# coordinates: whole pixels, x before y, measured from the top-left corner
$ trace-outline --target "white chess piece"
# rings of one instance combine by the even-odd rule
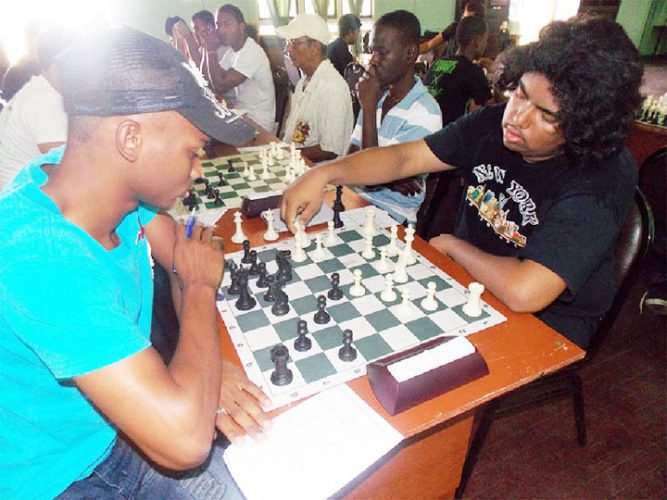
[[[290,144],[290,155],[292,158],[295,154],[296,149],[296,145],[294,141],[293,140]]]
[[[372,207],[365,210],[365,220],[364,225],[362,230],[362,234],[366,235],[375,236],[377,233],[376,225],[375,224],[376,210]]]
[[[484,291],[484,285],[476,282],[473,282],[468,286],[469,294],[468,302],[464,305],[462,309],[465,314],[470,317],[477,317],[482,314],[481,299],[481,295]]]
[[[252,166],[248,166],[249,170],[248,180],[252,181],[257,180],[257,177],[254,169]]]
[[[284,154],[285,152],[283,148],[279,147],[277,147],[276,150],[276,159],[281,160],[285,159],[284,158]]]
[[[382,273],[389,271],[390,268],[388,259],[387,258],[387,248],[388,247],[384,246],[380,248],[380,259],[377,264],[377,269]]]
[[[240,174],[244,177],[248,177],[250,174],[249,170],[249,166],[247,162],[244,162],[243,165],[243,170]]]
[[[317,259],[322,259],[325,255],[324,251],[323,250],[323,241],[322,233],[317,233],[315,237],[316,246],[315,250],[311,253],[311,257],[313,257]]]
[[[268,155],[268,162],[269,166],[273,166],[275,164],[273,151],[269,150]]]
[[[364,248],[361,256],[368,260],[374,259],[376,255],[373,246],[373,236],[369,234],[366,234]]]
[[[240,211],[236,211],[234,214],[235,232],[231,239],[233,243],[240,244],[248,238],[243,231],[242,226],[242,215]]]
[[[271,153],[275,156],[277,152],[276,146],[276,142],[274,141],[270,141],[269,144]]]
[[[289,183],[293,181],[294,177],[292,173],[292,169],[291,164],[287,164],[285,167],[285,175],[284,179],[286,183]]]
[[[262,173],[260,174],[260,178],[263,179],[267,179],[272,176],[271,175],[268,169],[268,161],[264,158],[261,163],[262,167]]]
[[[438,308],[438,304],[435,298],[436,288],[436,282],[428,282],[427,287],[427,296],[423,299],[420,304],[422,308],[428,311],[433,311]]]
[[[266,241],[274,241],[278,239],[279,235],[275,229],[274,222],[274,215],[273,210],[269,209],[266,214],[267,229],[262,238]]]
[[[412,311],[412,306],[410,301],[411,297],[411,293],[409,287],[404,287],[401,289],[402,301],[398,308],[398,312],[402,315],[409,315]]]
[[[406,265],[412,265],[416,263],[416,259],[412,251],[412,244],[414,240],[414,236],[410,234],[405,234],[405,245],[403,251],[404,256],[405,254],[404,260],[405,258]]]
[[[395,266],[394,271],[394,281],[397,283],[406,283],[409,279],[406,269],[407,265],[405,259],[405,253],[401,253]]]
[[[309,237],[305,231],[299,219],[297,218],[294,225],[296,229],[295,238],[298,242],[301,247],[305,249],[310,245],[311,241]]]
[[[298,263],[305,261],[307,259],[307,255],[302,246],[297,233],[294,238],[294,243],[293,250],[291,256],[291,260]]]
[[[327,222],[327,235],[325,241],[324,239],[324,244],[327,246],[332,246],[337,244],[338,242],[335,232],[334,227],[334,222],[331,220]]]
[[[365,295],[366,291],[365,287],[361,284],[362,276],[362,271],[359,269],[355,269],[353,272],[353,277],[354,283],[351,287],[349,292],[352,296],[356,297],[360,297]]]
[[[393,289],[394,280],[393,279],[393,275],[389,272],[385,277],[385,287],[380,296],[381,299],[386,302],[391,302],[395,301],[397,297],[396,293]]]
[[[389,257],[393,257],[399,254],[399,248],[397,244],[397,230],[398,230],[396,225],[392,225],[390,228],[390,235],[391,235],[389,244],[387,246],[387,254]]]

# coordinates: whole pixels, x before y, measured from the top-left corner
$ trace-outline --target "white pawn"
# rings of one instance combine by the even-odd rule
[[[394,281],[397,283],[406,283],[409,279],[406,269],[405,253],[402,253],[399,257],[394,269]]]
[[[380,248],[380,259],[377,264],[377,269],[382,273],[389,271],[390,268],[389,263],[387,257],[387,250],[386,246],[384,246]]]
[[[262,238],[266,241],[274,241],[278,239],[279,235],[275,229],[274,222],[274,215],[273,210],[269,209],[266,214],[267,229]]]
[[[293,181],[294,179],[292,172],[291,164],[287,164],[285,168],[285,182],[289,183]]]
[[[374,236],[377,232],[375,223],[376,211],[373,207],[371,207],[365,210],[365,220],[364,225],[362,230],[362,234],[367,235]]]
[[[267,179],[272,176],[271,175],[268,169],[268,162],[266,159],[262,159],[262,173],[260,174],[260,178],[263,179]]]
[[[232,237],[232,242],[239,244],[246,240],[248,238],[243,231],[242,226],[242,216],[240,211],[236,211],[234,214],[234,222],[236,227],[234,235]]]
[[[277,147],[276,150],[276,159],[281,160],[285,159],[284,158],[284,149]]]
[[[254,169],[252,166],[248,166],[249,170],[248,180],[252,181],[257,180],[257,177]]]
[[[422,300],[420,304],[422,308],[428,311],[433,311],[438,308],[438,304],[435,298],[436,288],[436,282],[429,282],[427,285],[427,296]]]
[[[249,166],[247,162],[244,162],[243,166],[243,170],[241,174],[244,177],[248,177],[250,174],[249,170]]]
[[[391,235],[389,244],[387,246],[387,253],[389,257],[393,257],[399,254],[399,248],[397,244],[397,226],[393,224],[390,228],[390,235]]]
[[[331,219],[327,223],[327,234],[326,238],[324,242],[326,246],[332,246],[337,244],[338,242],[334,229],[334,223]]]
[[[270,141],[269,144],[271,153],[275,156],[277,152],[276,146],[276,142],[274,141]]]
[[[397,311],[402,315],[408,315],[412,312],[412,308],[410,300],[411,298],[411,294],[409,288],[403,287],[401,291],[402,297],[402,301]]]
[[[482,314],[481,299],[481,295],[484,291],[484,285],[476,282],[473,282],[468,286],[469,294],[468,302],[464,305],[462,309],[465,314],[470,317],[477,317]]]
[[[366,291],[365,287],[361,284],[362,276],[362,271],[359,269],[355,269],[353,272],[353,277],[354,283],[350,289],[350,294],[355,297],[360,297],[365,295]]]
[[[394,279],[393,281],[393,276],[390,272],[389,274],[385,275],[385,287],[380,296],[381,299],[386,302],[391,302],[395,301],[397,297],[396,293],[393,289]]]
[[[313,257],[317,259],[322,259],[325,255],[323,249],[323,242],[322,233],[317,233],[315,238],[316,246],[315,250],[311,253],[311,257]]]
[[[414,236],[411,234],[405,234],[405,246],[403,250],[404,257],[405,259],[406,265],[411,265],[416,263],[416,259],[412,251],[412,244],[414,240]]]
[[[376,254],[373,248],[373,235],[367,234],[365,238],[365,242],[364,249],[361,256],[368,260],[375,258]]]

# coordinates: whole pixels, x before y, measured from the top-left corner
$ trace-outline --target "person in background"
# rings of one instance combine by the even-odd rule
[[[512,46],[512,42],[510,34],[508,27],[508,20],[503,20],[499,27],[499,36],[498,34],[499,47],[501,52],[506,50]]]
[[[273,130],[275,119],[275,90],[269,61],[266,54],[256,41],[247,35],[244,17],[239,8],[231,4],[225,4],[218,9],[216,17],[219,41],[228,48],[220,59],[212,57],[217,50],[209,45],[208,38],[204,38],[208,55],[208,79],[217,95],[223,96],[228,105],[242,111],[247,112],[248,116],[259,125],[269,131]]]
[[[31,78],[8,103],[0,113],[0,189],[4,188],[14,177],[23,165],[33,158],[65,142],[67,137],[67,117],[63,108],[62,98],[60,94],[55,60],[57,55],[76,39],[77,33],[61,26],[51,26],[42,32],[38,40],[36,49],[40,67],[44,68],[40,74]]]
[[[11,188],[0,193],[0,226],[5,236],[0,243],[0,380],[0,443],[0,498],[242,498],[222,459],[223,448],[215,438],[218,431],[234,442],[247,433],[258,434],[269,422],[260,405],[268,400],[240,369],[221,357],[215,298],[223,273],[224,255],[210,228],[177,224],[165,213],[191,186],[192,180],[201,175],[200,149],[209,136],[234,145],[248,141],[255,130],[221,106],[183,56],[168,44],[129,27],[99,31],[74,44],[56,60],[64,105],[69,118],[67,148],[57,148],[26,165]],[[166,365],[149,341],[153,289],[150,253],[169,273],[180,327],[178,343],[170,362]]]
[[[641,98],[639,91],[643,72],[637,49],[619,24],[605,17],[553,22],[543,29],[537,42],[505,52],[499,86],[511,92],[508,102],[500,105],[483,107],[422,140],[362,152],[311,170],[296,180],[283,193],[281,212],[291,231],[298,213],[304,226],[319,208],[324,185],[377,184],[423,173],[458,168],[464,172],[467,187],[460,206],[454,234],[442,234],[430,240],[431,245],[456,261],[477,281],[515,312],[532,313],[564,336],[585,349],[615,294],[613,260],[617,238],[627,215],[637,183],[638,169],[625,143]]]
[[[339,18],[338,23],[339,37],[328,45],[326,51],[326,55],[339,73],[344,77],[344,71],[346,66],[354,60],[349,50],[349,46],[355,44],[359,38],[361,23],[358,17],[353,14],[345,14]]]
[[[47,27],[45,21],[40,18],[33,18],[25,26],[24,34],[27,49],[26,53],[19,61],[12,65],[3,73],[1,89],[2,95],[2,99],[8,102],[32,77],[40,74],[43,69],[39,63],[37,52],[37,41],[40,35]]]
[[[286,39],[286,51],[293,64],[300,69],[303,75],[297,84],[291,100],[290,111],[285,123],[283,140],[288,143],[295,142],[304,156],[314,162],[329,160],[345,154],[353,124],[352,104],[348,85],[326,57],[326,47],[330,37],[326,22],[316,14],[299,14],[288,25],[277,28],[277,34]]]
[[[420,53],[423,54],[430,51],[441,53],[448,57],[455,55],[457,51],[456,36],[457,20],[448,26],[439,34],[427,41],[420,44]],[[473,1],[465,4],[462,18],[473,16],[478,16],[484,18],[486,13],[486,8],[482,2]],[[443,54],[441,48],[446,43]]]
[[[398,10],[384,15],[377,21],[373,29],[370,42],[372,54],[368,73],[358,84],[358,93],[361,109],[351,138],[348,154],[378,146],[384,146],[416,140],[440,129],[442,125],[441,113],[437,103],[415,73],[415,62],[417,57],[420,32],[419,20],[410,11]],[[360,196],[386,211],[400,223],[415,224],[418,210],[424,198],[424,174],[393,180],[381,186],[358,188]]]

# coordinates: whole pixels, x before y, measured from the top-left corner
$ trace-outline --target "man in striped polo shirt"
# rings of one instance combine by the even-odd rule
[[[386,146],[420,139],[442,128],[441,112],[438,104],[414,73],[414,65],[419,52],[418,47],[421,28],[419,21],[414,14],[404,10],[398,10],[384,15],[377,21],[371,37],[372,57],[367,75],[359,82],[357,90],[361,108],[352,136],[348,154],[364,149],[379,146]],[[359,194],[368,201],[389,212],[398,222],[415,224],[418,210],[424,199],[425,190],[424,183],[425,176],[417,176],[371,187],[358,187]]]

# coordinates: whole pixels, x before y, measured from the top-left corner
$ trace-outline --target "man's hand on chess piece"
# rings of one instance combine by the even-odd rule
[[[228,361],[223,359],[222,366],[222,380],[219,407],[216,417],[216,427],[221,432],[232,442],[236,442],[247,434],[254,437],[258,436],[270,428],[270,420],[262,407],[270,404],[268,397],[254,384],[248,379],[242,369]]]
[[[322,203],[325,185],[331,182],[326,173],[326,170],[319,167],[313,167],[300,176],[289,185],[284,191],[282,197],[280,206],[282,219],[293,234],[297,232],[294,223],[297,216],[299,216],[302,227],[306,227],[311,218],[319,211]]]

